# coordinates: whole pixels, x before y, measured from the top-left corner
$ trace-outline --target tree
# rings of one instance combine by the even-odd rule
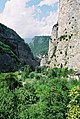
[[[24,79],[28,78],[31,71],[30,67],[27,65],[26,64],[22,73],[22,78],[20,79],[26,80]]]

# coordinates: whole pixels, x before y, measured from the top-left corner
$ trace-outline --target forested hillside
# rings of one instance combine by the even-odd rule
[[[29,45],[33,54],[34,54],[34,56],[38,57],[43,55],[48,54],[49,43],[50,37],[51,36],[35,36],[32,40],[32,41]]]
[[[0,72],[8,72],[15,71],[23,67],[25,66],[23,65],[28,65],[34,69],[38,64],[36,60],[35,60],[30,48],[18,34],[13,30],[2,24],[0,24]]]

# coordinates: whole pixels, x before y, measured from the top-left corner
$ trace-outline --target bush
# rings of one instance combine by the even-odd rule
[[[37,68],[36,66],[35,72],[37,73],[41,73],[41,69],[42,70],[40,66],[38,66]]]
[[[13,119],[11,118],[15,119],[19,119],[18,116],[18,112],[17,108],[18,106],[18,102],[17,95],[15,95],[15,90],[13,89],[19,89],[16,87],[19,87],[19,84],[16,79],[17,77],[12,73],[8,73],[10,74],[0,74],[0,119]]]
[[[46,75],[48,67],[46,66],[41,66],[43,67],[39,66],[37,68],[36,66],[35,72],[38,73],[43,73],[41,74]]]
[[[29,75],[29,78],[34,79],[35,77],[35,72],[31,72]]]
[[[70,100],[68,105],[67,108],[68,106],[67,115],[67,119],[79,119],[80,117],[80,86],[78,86],[74,88],[70,91],[69,96]]]
[[[57,77],[57,74],[54,69],[49,69],[47,73],[48,78],[52,78]]]
[[[33,79],[37,79],[38,80],[42,78],[43,78],[42,74],[33,72],[31,72],[29,76],[29,78]]]
[[[11,73],[7,74],[5,77],[5,81],[7,85],[8,88],[9,86],[9,90],[13,90],[18,87],[21,87],[22,86],[21,82],[18,82],[17,77],[15,74]]]
[[[30,67],[27,65],[26,64],[22,73],[21,79],[24,80],[27,78],[29,78],[29,75],[31,71]]]
[[[71,69],[69,71],[66,67],[65,69],[63,68],[52,68],[54,69],[49,69],[47,72],[47,74],[49,78],[60,77],[67,77],[69,73],[70,74],[75,72],[75,71]]]
[[[41,77],[41,75],[37,74],[35,75],[35,79],[39,80]]]

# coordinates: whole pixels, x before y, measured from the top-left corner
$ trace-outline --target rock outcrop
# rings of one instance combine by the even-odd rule
[[[40,65],[41,67],[46,66],[48,66],[48,56],[44,55],[41,57]]]
[[[0,24],[0,72],[5,72],[14,71],[24,66],[24,65],[28,65],[32,68],[34,69],[37,64],[36,60],[35,60],[33,55],[28,45],[26,44],[25,43],[23,39],[14,31],[11,29],[7,27],[2,24]]]
[[[72,68],[78,70],[80,70],[80,0],[59,0],[59,10],[58,25],[56,25],[53,27],[52,36],[52,40],[50,42],[49,50],[48,55],[50,63],[50,67],[61,67]]]
[[[51,35],[52,33],[51,38],[49,41],[49,45],[48,56],[48,60],[51,60],[54,55],[55,51],[56,50],[54,50],[57,44],[56,40],[58,37],[58,23],[54,25],[52,29],[52,31]]]

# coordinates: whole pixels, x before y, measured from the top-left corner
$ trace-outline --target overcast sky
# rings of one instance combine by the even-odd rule
[[[53,25],[57,22],[58,10],[58,0],[0,0],[0,22],[15,30],[21,37],[25,38],[32,37],[36,35],[50,35],[51,33],[51,32]]]

